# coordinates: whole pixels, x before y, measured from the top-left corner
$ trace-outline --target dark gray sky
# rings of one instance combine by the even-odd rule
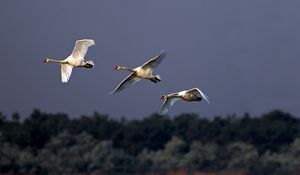
[[[142,1],[138,0],[92,0],[88,1],[76,0],[68,1],[54,0],[50,1],[30,0],[24,1],[9,0],[0,2],[0,57],[1,61],[0,68],[0,111],[7,115],[18,110],[23,117],[29,115],[34,107],[47,112],[64,112],[76,117],[82,114],[91,114],[95,111],[116,117],[141,118],[159,110],[162,103],[159,97],[164,94],[199,86],[210,98],[212,104],[177,102],[170,111],[169,115],[176,115],[185,112],[193,112],[205,116],[225,115],[233,113],[242,114],[246,112],[256,115],[275,109],[281,109],[300,116],[300,83],[299,79],[300,71],[300,0],[251,0],[247,1],[235,0],[218,1],[214,0],[163,0]],[[90,48],[86,57],[94,60],[96,65],[95,69],[75,69],[68,84],[61,84],[60,79],[60,66],[55,64],[42,64],[44,57],[63,59],[69,55],[73,48],[75,40],[83,38],[93,38],[97,44]],[[167,57],[155,71],[162,76],[162,82],[158,84],[143,80],[133,86],[114,96],[108,95],[128,73],[111,69],[116,65],[135,67],[157,55],[162,49],[168,53]]]

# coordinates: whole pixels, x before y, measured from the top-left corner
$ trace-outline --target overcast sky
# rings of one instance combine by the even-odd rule
[[[248,112],[256,116],[274,109],[281,109],[300,117],[300,80],[300,1],[292,0],[191,0],[187,1],[177,0],[126,0],[89,0],[85,1],[79,0],[66,1],[56,0],[49,1],[31,0],[22,1],[12,0],[2,0],[0,4],[0,60],[0,111],[8,116],[18,110],[23,117],[29,115],[35,107],[46,112],[63,112],[75,117],[85,114],[91,114],[96,111],[103,114],[109,114],[114,117],[142,118],[159,110],[163,101],[159,99],[161,95],[195,87],[202,89],[211,99],[211,105],[204,102],[198,103],[177,102],[170,110],[169,115],[173,116],[186,112],[198,113],[203,116],[225,115],[235,113],[239,115]],[[84,38],[93,38],[97,44],[89,48],[86,58],[93,59],[96,65],[95,69],[74,69],[69,84],[62,84],[60,78],[60,66],[56,64],[43,64],[42,60],[47,57],[65,59],[72,51],[75,41]],[[167,57],[154,72],[162,76],[162,82],[157,84],[144,80],[113,96],[108,94],[127,76],[128,72],[112,70],[115,65],[120,65],[132,67],[138,66],[158,54],[162,49],[167,53]]]

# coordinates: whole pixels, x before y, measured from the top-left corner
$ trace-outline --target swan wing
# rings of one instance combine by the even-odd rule
[[[196,95],[199,94],[209,103],[210,103],[209,98],[208,96],[199,89],[198,88],[194,88],[188,91],[188,92],[192,93]]]
[[[174,105],[174,103],[178,101],[180,99],[175,97],[173,98],[167,98],[162,105],[161,110],[161,114],[163,115],[167,113],[168,112],[168,108],[169,108]]]
[[[118,92],[124,89],[129,86],[134,84],[140,80],[140,78],[138,78],[138,77],[133,74],[135,73],[132,73],[124,79],[117,87],[114,91],[109,94],[113,94]]]
[[[88,49],[88,47],[93,46],[91,45],[95,45],[95,44],[94,40],[90,39],[83,39],[81,40],[77,40],[75,44],[75,46],[73,50],[71,55],[73,59],[84,60],[84,58]]]
[[[153,68],[157,67],[162,60],[166,57],[166,53],[164,52],[161,53],[157,56],[151,59],[142,65],[141,67],[145,69],[149,68]]]
[[[72,66],[68,64],[61,64],[61,79],[63,83],[67,83],[70,77],[72,72],[73,66]]]

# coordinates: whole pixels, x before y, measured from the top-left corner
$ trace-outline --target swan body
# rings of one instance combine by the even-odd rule
[[[209,99],[207,95],[203,93],[200,89],[196,88],[192,88],[192,89],[180,91],[179,92],[173,93],[166,95],[160,96],[162,97],[160,98],[165,100],[161,108],[161,114],[165,115],[168,111],[168,107],[169,108],[174,105],[174,103],[181,99],[182,100],[189,102],[195,101],[199,102],[203,100],[201,99],[205,99],[210,104]]]
[[[60,63],[61,67],[61,79],[63,83],[65,83],[69,81],[70,75],[71,77],[73,67],[77,67],[92,68],[95,66],[94,62],[91,60],[85,60],[84,58],[89,47],[96,44],[95,43],[94,40],[90,39],[81,39],[83,40],[78,40],[76,41],[75,46],[70,56],[69,55],[66,59],[60,60],[53,59],[49,58],[47,58],[43,61],[46,63],[52,62],[56,63]]]
[[[121,66],[115,66],[114,70],[126,70],[131,72],[115,89],[114,91],[109,94],[113,94],[118,92],[124,89],[129,86],[134,84],[142,79],[147,79],[155,83],[160,82],[161,80],[160,76],[153,73],[153,69],[158,66],[161,61],[165,58],[166,54],[167,53],[162,52],[161,54],[151,59],[142,65],[138,67],[132,69],[127,67]]]

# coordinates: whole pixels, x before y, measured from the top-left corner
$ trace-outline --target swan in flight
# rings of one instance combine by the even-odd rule
[[[58,60],[47,58],[43,61],[46,63],[52,62],[59,63],[60,63],[61,67],[61,79],[63,83],[67,83],[71,75],[73,67],[77,67],[92,68],[94,67],[94,62],[91,60],[85,60],[84,58],[89,47],[96,44],[95,43],[94,40],[90,39],[84,39],[80,40],[77,40],[74,48],[70,56],[63,60]]]
[[[200,89],[196,88],[192,88],[192,89],[180,91],[175,93],[173,93],[166,95],[160,96],[162,97],[160,98],[165,100],[163,104],[162,105],[161,110],[161,114],[165,115],[168,111],[168,108],[172,106],[175,102],[181,99],[185,101],[191,102],[194,101],[200,102],[203,98],[210,104],[208,96],[203,93]]]
[[[159,55],[151,59],[142,65],[138,67],[132,69],[127,67],[121,66],[115,66],[114,70],[126,70],[131,72],[116,88],[113,92],[109,93],[112,94],[116,93],[133,84],[137,82],[142,79],[147,79],[155,83],[162,81],[159,75],[154,75],[153,73],[153,69],[158,66],[161,61],[165,58],[166,54],[165,52],[161,52]]]

